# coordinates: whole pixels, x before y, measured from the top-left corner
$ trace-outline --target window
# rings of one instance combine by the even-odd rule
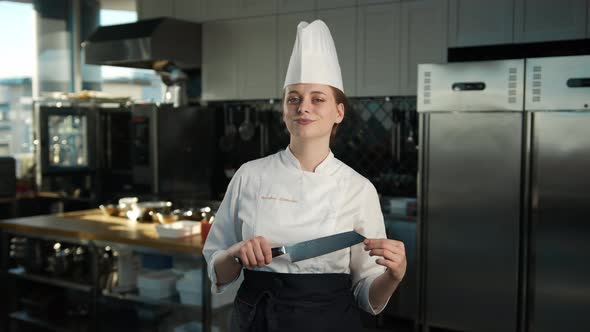
[[[0,1],[0,31],[10,31],[10,33],[0,33],[0,43],[2,51],[0,55],[0,156],[15,156],[20,162],[22,158],[32,161],[32,79],[36,66],[35,51],[36,47],[35,24],[35,12],[32,4]]]

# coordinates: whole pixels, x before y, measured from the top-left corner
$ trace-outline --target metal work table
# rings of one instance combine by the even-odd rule
[[[147,300],[132,294],[119,294],[107,293],[99,289],[97,268],[92,269],[93,275],[91,285],[81,285],[45,276],[38,276],[14,269],[9,269],[8,260],[9,242],[11,236],[19,236],[40,239],[64,241],[86,245],[91,248],[108,245],[121,245],[141,253],[154,253],[184,257],[199,263],[202,270],[202,284],[194,287],[201,287],[202,301],[200,306],[190,306],[201,313],[198,315],[201,320],[203,331],[211,332],[212,314],[210,284],[206,270],[206,263],[202,255],[202,243],[200,235],[181,238],[161,238],[158,234],[154,223],[134,223],[125,218],[104,216],[99,209],[88,210],[48,215],[2,220],[0,224],[2,259],[2,272],[6,278],[13,277],[50,285],[54,287],[62,287],[90,292],[96,299],[105,298],[143,302]],[[23,312],[7,313],[10,319],[22,319]],[[186,306],[177,302],[168,302],[164,301],[160,304]],[[35,319],[29,317],[28,323],[35,324]],[[156,300],[148,302],[160,303]],[[93,258],[93,265],[97,262]]]

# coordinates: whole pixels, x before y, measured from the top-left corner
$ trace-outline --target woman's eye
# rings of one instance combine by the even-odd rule
[[[299,102],[299,98],[295,97],[291,97],[287,99],[288,103],[293,104],[297,103]]]
[[[323,102],[325,100],[321,98],[314,98],[313,101],[317,103]]]

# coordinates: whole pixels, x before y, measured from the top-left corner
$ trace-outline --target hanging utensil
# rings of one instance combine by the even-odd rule
[[[413,137],[413,130],[411,121],[410,116],[410,111],[405,111],[405,124],[407,128],[408,132],[408,137],[407,135],[406,141],[408,144],[412,144],[414,140]]]
[[[408,135],[405,141],[408,152],[412,153],[416,151],[416,142],[415,144],[413,125],[411,119],[411,111],[407,110],[405,113],[405,127],[406,125],[408,131]]]
[[[393,124],[391,132],[392,136],[392,154],[394,159],[397,163],[401,162],[401,134],[402,130],[401,121],[399,114],[400,110],[393,110],[392,119]]]
[[[245,109],[245,118],[244,122],[240,125],[239,130],[239,134],[241,139],[245,141],[249,141],[253,137],[255,133],[255,129],[253,124],[250,121],[250,108],[248,107],[246,108]]]
[[[220,150],[224,150],[224,141],[225,137],[227,134],[227,110],[224,104],[223,113],[223,134],[219,139],[218,146]]]
[[[234,123],[233,115],[236,110],[231,108],[228,109],[229,117],[229,122],[227,126],[228,137],[229,136],[231,136],[233,138],[235,137],[237,133],[237,129]],[[239,111],[239,106],[238,109]]]
[[[264,139],[265,153],[270,153],[269,134],[271,127],[271,123],[269,122],[273,120],[272,116],[275,111],[273,107],[273,106],[272,102],[269,107],[264,114],[263,120],[264,126],[265,124],[264,133]],[[286,129],[286,124],[285,127]]]
[[[263,109],[257,109],[259,110],[255,110],[255,126],[259,128],[259,147],[260,157],[264,157],[265,152],[264,139],[264,134],[265,126],[263,122],[261,120],[261,112],[263,112]]]
[[[235,141],[235,126],[228,121],[233,119],[228,119],[231,115],[231,110],[230,112],[225,104],[224,106],[224,114],[223,118],[224,122],[224,135],[220,139],[219,143],[219,147],[222,152],[229,152],[233,149]],[[229,116],[227,115],[229,111]]]

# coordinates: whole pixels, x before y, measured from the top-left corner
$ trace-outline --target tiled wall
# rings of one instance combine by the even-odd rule
[[[350,98],[351,110],[347,111],[335,137],[332,142],[332,150],[335,156],[372,181],[381,195],[416,197],[416,188],[418,123],[416,109],[416,97],[406,97]],[[220,151],[217,169],[225,170],[229,173],[243,163],[250,160],[274,153],[285,148],[289,142],[289,135],[282,120],[281,101],[276,99],[272,105],[268,100],[237,102],[215,103],[207,105],[218,110],[217,130],[219,138],[224,135],[224,129],[229,121],[222,116],[232,111],[234,124],[237,129],[244,121],[244,110],[250,108],[250,119],[257,129],[256,134],[250,141],[241,140],[238,134],[234,140],[233,148],[229,151]],[[227,184],[227,178],[220,170],[218,192]],[[267,140],[261,133],[266,131]]]
[[[416,196],[417,155],[416,151],[418,126],[415,97],[393,97],[388,99],[382,98],[359,98],[351,99],[352,112],[348,112],[332,145],[332,150],[338,158],[372,181],[380,194],[395,196]]]

